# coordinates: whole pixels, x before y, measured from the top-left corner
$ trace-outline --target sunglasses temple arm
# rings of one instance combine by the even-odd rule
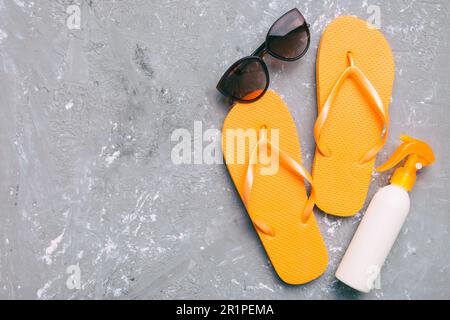
[[[257,56],[262,58],[267,52],[266,44],[265,42],[259,46],[252,54],[251,56]]]

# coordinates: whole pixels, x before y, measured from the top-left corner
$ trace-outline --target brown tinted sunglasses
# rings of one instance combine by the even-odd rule
[[[269,87],[270,80],[267,66],[263,59],[266,54],[269,54],[275,58],[285,61],[294,61],[299,59],[305,55],[310,45],[310,37],[309,26],[298,9],[294,8],[278,19],[272,26],[267,34],[265,42],[250,56],[240,59],[229,68],[222,77],[216,88],[225,96],[239,102],[252,102],[257,100],[262,97]]]

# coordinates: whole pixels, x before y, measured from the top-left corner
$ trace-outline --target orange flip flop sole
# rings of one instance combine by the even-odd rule
[[[249,202],[248,210],[250,217],[255,217],[271,226],[275,231],[274,236],[270,236],[255,228],[274,268],[281,279],[288,284],[304,284],[320,276],[326,270],[328,259],[325,244],[313,213],[305,224],[301,220],[301,214],[304,209],[308,199],[303,179],[298,177],[280,164],[277,174],[271,175],[262,175],[258,173],[262,165],[256,164],[256,172]],[[230,174],[239,194],[243,198],[250,148],[247,143],[243,146],[230,141],[232,135],[227,136],[227,132],[232,132],[238,130],[245,132],[256,132],[264,126],[269,131],[276,129],[279,134],[279,144],[278,148],[287,154],[298,163],[302,163],[299,140],[295,124],[287,107],[282,100],[275,92],[268,90],[262,98],[255,102],[248,104],[237,103],[232,109],[224,122],[222,136],[222,147],[225,160]],[[238,152],[244,153],[246,159],[245,163],[237,163]]]
[[[320,137],[321,144],[325,145],[331,152],[331,156],[324,156],[316,149],[313,167],[313,179],[315,186],[316,205],[324,212],[338,216],[350,216],[356,214],[364,205],[375,163],[375,159],[362,164],[358,162],[379,140],[384,126],[382,118],[374,109],[370,107],[369,102],[359,86],[350,77],[343,84],[336,97],[322,130]],[[356,65],[373,85],[386,108],[390,102],[394,78],[394,62],[391,50],[386,40],[380,31],[369,27],[366,22],[355,17],[338,17],[326,29],[322,37],[318,51],[316,69],[318,109],[320,113],[339,77],[348,66],[348,51],[352,54]]]

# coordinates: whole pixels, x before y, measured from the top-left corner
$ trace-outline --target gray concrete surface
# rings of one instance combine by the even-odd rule
[[[95,0],[79,2],[81,10],[81,30],[68,29],[66,8],[73,2],[60,0],[0,0],[0,298],[61,299],[247,298],[254,299],[409,299],[450,298],[449,168],[450,92],[450,41],[449,2],[444,0],[390,1],[354,0],[302,1],[218,1],[106,1]],[[288,9],[297,6],[311,23],[312,45],[308,54],[299,62],[276,66],[271,64],[272,88],[283,95],[296,121],[302,141],[304,163],[310,168],[314,149],[312,132],[316,111],[314,66],[317,47],[323,28],[338,15],[353,15],[369,18],[368,7],[378,5],[381,10],[381,28],[392,46],[396,62],[396,79],[391,108],[392,130],[388,144],[379,158],[379,164],[396,148],[401,132],[429,141],[436,150],[437,163],[423,172],[412,195],[411,213],[382,273],[381,288],[363,296],[334,279],[334,272],[361,217],[337,219],[315,211],[330,254],[330,267],[320,279],[304,286],[287,286],[276,277],[252,227],[224,165],[174,165],[171,160],[171,133],[179,127],[193,131],[195,121],[201,121],[204,128],[220,129],[228,108],[214,88],[226,67],[258,46],[273,21]],[[387,182],[388,174],[374,176],[368,199]],[[76,273],[68,274],[79,266],[81,287],[76,289]]]

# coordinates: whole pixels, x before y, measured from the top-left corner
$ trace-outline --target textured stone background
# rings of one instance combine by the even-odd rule
[[[127,1],[95,0],[78,2],[81,8],[81,30],[70,30],[66,25],[66,10],[71,1],[53,1],[0,0],[0,298],[17,299],[116,298],[127,299],[168,298],[335,299],[450,298],[449,169],[450,92],[449,73],[450,39],[449,2],[444,0],[390,1],[331,0],[327,1],[199,1]],[[333,274],[361,217],[338,219],[316,212],[330,255],[330,266],[322,278],[303,286],[286,286],[275,276],[245,212],[224,165],[174,165],[171,161],[171,134],[177,128],[193,129],[195,121],[202,121],[203,127],[220,129],[228,108],[215,90],[216,83],[227,66],[257,47],[276,18],[296,5],[311,23],[312,48],[301,62],[275,66],[271,64],[272,88],[283,95],[296,121],[302,141],[304,163],[310,168],[314,149],[312,130],[316,112],[314,69],[317,46],[322,31],[335,16],[349,14],[367,18],[370,4],[381,7],[382,29],[393,49],[396,62],[396,80],[391,108],[392,132],[387,146],[379,158],[379,164],[398,146],[400,133],[407,133],[430,142],[436,150],[437,164],[423,171],[413,192],[411,213],[382,273],[381,288],[368,295],[360,295],[337,281]],[[79,264],[81,272],[81,290],[68,290],[66,267]],[[368,199],[387,182],[388,175],[374,175]]]

